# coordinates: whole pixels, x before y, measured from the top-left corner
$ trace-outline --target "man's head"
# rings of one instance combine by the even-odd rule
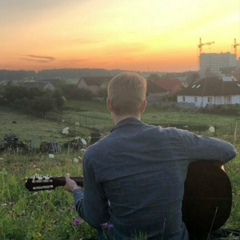
[[[111,79],[108,85],[108,107],[110,111],[119,116],[128,115],[138,115],[142,113],[145,109],[146,105],[146,101],[147,83],[145,79],[139,75],[135,73],[125,72],[118,75]]]

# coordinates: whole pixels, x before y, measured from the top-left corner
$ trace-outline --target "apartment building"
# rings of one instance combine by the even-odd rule
[[[213,73],[214,74],[220,75],[221,71],[220,73],[221,68],[232,67],[237,67],[237,59],[236,54],[232,54],[228,52],[226,53],[202,53],[200,56],[200,66],[199,73],[201,77],[207,77],[207,74]]]

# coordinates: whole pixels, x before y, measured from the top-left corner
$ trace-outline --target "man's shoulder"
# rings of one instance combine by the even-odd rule
[[[155,126],[158,130],[158,131],[163,133],[176,135],[181,134],[187,134],[190,132],[187,130],[174,127],[169,127]]]
[[[104,149],[108,146],[109,142],[112,142],[109,140],[109,136],[106,136],[104,137],[93,144],[89,146],[85,152],[85,154],[95,154],[93,153],[98,152]]]

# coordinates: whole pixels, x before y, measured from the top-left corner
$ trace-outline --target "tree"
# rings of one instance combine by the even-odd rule
[[[54,90],[53,97],[55,101],[56,107],[56,108],[60,110],[60,108],[61,110],[65,102],[63,98],[62,94],[60,90],[56,90],[55,92]]]
[[[160,80],[160,76],[157,74],[152,74],[148,76],[147,80],[154,81],[158,80],[159,78]]]
[[[51,96],[46,94],[40,97],[35,98],[31,103],[31,109],[34,114],[38,116],[40,116],[44,115],[48,112],[50,112],[56,110],[55,100]]]
[[[7,85],[3,94],[4,98],[6,99],[9,104],[13,104],[15,101],[15,100],[23,98],[27,96],[28,94],[28,90],[24,87],[19,86],[15,86],[9,85],[8,87]]]

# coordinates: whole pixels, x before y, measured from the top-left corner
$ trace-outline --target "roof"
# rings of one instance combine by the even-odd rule
[[[235,71],[232,73],[232,76],[234,76],[238,82],[239,80],[240,82],[240,69]]]
[[[190,86],[183,90],[178,93],[177,95],[184,96],[182,95],[189,96],[223,96],[236,95],[240,95],[240,83],[236,81],[224,81],[220,78],[205,78],[191,84]]]
[[[49,84],[50,84],[54,87],[51,83],[43,81],[39,81],[35,82],[25,82],[20,85],[29,89],[37,88],[41,89],[44,89],[45,86]]]
[[[150,80],[148,80],[147,83],[147,92],[150,93],[164,93],[167,91],[165,90],[159,86],[159,85],[154,82]]]
[[[92,85],[101,86],[103,83],[108,82],[112,79],[112,76],[101,76],[97,77],[83,77],[78,81],[81,82],[79,81],[84,80],[87,85],[90,86]]]
[[[172,92],[170,91],[175,90],[176,86],[178,86],[182,87],[181,81],[177,79],[157,79],[156,81],[155,79],[155,84],[156,82],[159,86],[167,91],[168,91]]]
[[[61,78],[50,78],[46,79],[41,79],[41,81],[46,82],[48,82],[54,85],[55,86],[56,86],[61,82]]]
[[[30,89],[33,88],[43,88],[47,83],[46,82],[42,82],[38,81],[39,82],[25,82],[21,85],[23,86]]]

